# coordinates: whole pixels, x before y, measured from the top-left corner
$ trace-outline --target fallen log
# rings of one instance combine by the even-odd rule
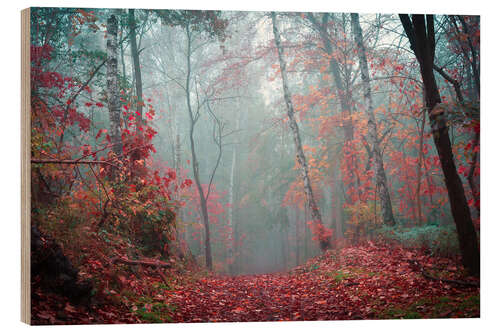
[[[111,264],[118,263],[128,265],[135,265],[135,266],[139,265],[158,268],[158,267],[163,268],[170,268],[173,266],[169,263],[158,260],[152,259],[150,259],[134,260],[123,257],[115,257],[110,259]]]

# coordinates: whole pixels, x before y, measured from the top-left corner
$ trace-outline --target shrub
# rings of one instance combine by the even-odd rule
[[[404,228],[399,226],[393,227],[383,226],[377,229],[376,233],[379,239],[383,241],[395,242],[406,248],[415,248],[430,251],[431,255],[442,256],[452,256],[459,253],[459,248],[457,234],[455,228],[452,226],[427,225],[420,227]]]
[[[345,212],[349,218],[346,222],[347,228],[345,234],[348,239],[355,243],[368,238],[373,238],[374,233],[380,226],[382,222],[380,218],[376,218],[375,213],[375,206],[374,202],[362,203],[364,202],[359,202],[345,208]]]

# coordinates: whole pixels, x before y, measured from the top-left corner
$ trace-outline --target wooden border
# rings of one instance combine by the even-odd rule
[[[31,122],[30,111],[30,45],[30,8],[21,11],[21,321],[27,324],[31,324],[31,299],[30,276],[30,238],[31,240],[30,216],[31,204],[30,199],[31,195],[30,176],[31,172],[30,161]]]

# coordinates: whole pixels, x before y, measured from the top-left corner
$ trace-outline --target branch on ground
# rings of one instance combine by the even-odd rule
[[[423,268],[419,262],[415,260],[407,260],[407,261],[412,269],[419,272],[426,278],[435,281],[442,282],[450,284],[454,284],[465,287],[476,287],[476,288],[480,286],[479,283],[470,281],[455,280],[449,279],[440,278],[433,276]]]
[[[110,263],[113,264],[118,263],[128,265],[140,265],[150,267],[172,268],[172,264],[168,263],[158,260],[147,258],[140,260],[133,260],[123,257],[115,257],[110,259]]]

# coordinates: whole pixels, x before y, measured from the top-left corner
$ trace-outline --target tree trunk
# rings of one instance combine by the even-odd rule
[[[187,246],[187,231],[185,226],[180,227],[180,223],[182,223],[184,219],[181,205],[177,205],[175,209],[176,219],[175,227],[176,233],[177,242],[179,246],[184,252],[189,253],[189,249]],[[174,149],[174,162],[176,174],[176,183],[177,189],[175,197],[177,201],[181,201],[180,191],[181,187],[182,180],[181,175],[181,150],[180,135],[176,132],[176,139]]]
[[[134,9],[128,9],[128,21],[130,33],[129,40],[130,38],[131,54],[133,62],[135,85],[135,89],[137,97],[135,105],[136,107],[136,134],[139,139],[139,145],[142,144],[143,138],[143,131],[141,130],[143,123],[143,107],[142,78],[139,57],[139,53],[136,38],[136,28],[135,13]],[[141,159],[141,152],[139,149],[135,149],[131,155],[131,170],[132,178],[138,174],[137,170],[138,166],[134,162]]]
[[[106,63],[107,73],[107,94],[108,106],[110,121],[110,133],[113,152],[119,157],[123,151],[121,138],[120,117],[121,110],[119,97],[118,78],[117,44],[117,21],[116,16],[112,15],[107,21],[107,26],[108,30],[107,33],[108,37],[106,45],[108,59]],[[114,178],[114,171],[112,174],[112,178]]]
[[[413,15],[411,21],[408,15],[400,15],[401,21],[420,66],[420,70],[424,85],[427,111],[429,116],[433,137],[443,171],[452,213],[456,227],[464,266],[471,275],[480,276],[480,256],[478,242],[462,183],[456,168],[446,120],[446,115],[444,109],[439,107],[441,100],[438,88],[435,79],[433,69],[435,51],[434,24],[433,15]]]
[[[474,135],[472,148],[473,152],[473,156],[470,165],[469,171],[467,177],[468,182],[471,189],[472,195],[475,202],[478,202],[480,199],[480,193],[479,182],[476,183],[476,178],[474,174],[479,157],[479,149],[478,149],[480,137],[480,132],[476,132]],[[478,217],[480,214],[480,207],[477,207]]]
[[[296,206],[294,211],[295,223],[295,237],[296,235],[295,242],[295,250],[296,262],[296,266],[299,266],[300,262],[300,233],[299,228],[300,214],[298,206]]]
[[[423,155],[424,155],[423,151],[424,131],[425,129],[426,115],[424,111],[422,113],[422,122],[419,135],[419,155],[417,169],[417,186],[416,193],[417,207],[418,225],[423,225],[422,218],[422,206],[420,194],[421,184],[422,171]]]
[[[197,119],[193,113],[191,104],[190,91],[191,67],[191,49],[192,37],[189,25],[186,25],[186,30],[188,47],[187,52],[187,65],[186,84],[185,88],[186,94],[186,101],[190,122],[190,129],[189,134],[192,163],[193,177],[194,175],[195,182],[199,196],[202,214],[202,219],[205,231],[205,257],[207,269],[212,270],[212,259],[210,237],[209,219],[207,205],[207,198],[206,198],[201,184],[199,172],[199,166],[195,147],[194,136],[194,130]]]
[[[298,126],[295,118],[293,106],[290,93],[288,86],[288,81],[286,69],[286,64],[283,57],[283,48],[282,48],[280,35],[277,27],[276,16],[273,11],[271,14],[276,47],[277,47],[282,79],[284,93],[284,97],[287,108],[287,113],[295,144],[298,162],[301,168],[305,194],[311,213],[314,223],[318,223],[318,227],[322,229],[324,228],[320,212],[314,198],[308,172],[308,168],[307,161],[304,154]],[[331,237],[325,234],[322,238],[320,234],[320,247],[322,251],[324,251],[331,247]]]
[[[341,184],[341,175],[334,167],[332,176],[334,184],[332,186],[332,193],[336,193],[334,209],[335,223],[335,235],[337,242],[344,238],[343,231],[343,217],[342,210],[343,212],[341,196],[342,191]]]
[[[124,48],[123,43],[120,43],[120,57],[122,68],[122,77],[125,79],[127,76],[125,61],[124,56]],[[123,23],[120,27],[120,35],[123,36]]]
[[[137,98],[136,106],[137,116],[137,121],[138,127],[142,125],[143,107],[142,77],[139,58],[139,53],[136,38],[136,25],[135,18],[134,9],[129,9],[128,16],[128,21],[130,32],[130,37],[129,35],[131,50],[131,55],[133,60],[133,64],[135,76],[135,87]],[[136,131],[140,132],[139,130]]]
[[[234,229],[233,231],[234,225],[234,210],[235,196],[234,189],[236,169],[237,159],[236,147],[233,144],[232,156],[231,169],[230,173],[229,196],[229,204],[228,221],[228,225],[231,231],[229,239],[230,247],[230,257],[234,259],[235,251],[235,246]],[[239,117],[237,117],[236,130],[237,131],[239,130],[240,122]]]
[[[358,14],[352,13],[351,16],[351,22],[356,43],[358,57],[359,57],[361,76],[363,84],[364,97],[364,101],[367,108],[368,122],[368,135],[369,139],[372,143],[372,152],[374,160],[374,169],[378,191],[378,194],[381,202],[382,214],[384,223],[390,225],[394,225],[395,221],[393,213],[391,199],[382,157],[382,153],[380,148],[376,121],[374,113],[373,99],[371,90],[369,73],[365,47],[363,41],[363,37]]]
[[[338,61],[336,60],[331,40],[327,30],[327,25],[331,14],[326,13],[322,14],[322,21],[320,22],[316,19],[312,13],[308,13],[308,19],[315,27],[319,33],[326,53],[328,57],[329,70],[333,77],[336,89],[336,94],[339,98],[341,107],[342,122],[342,126],[344,133],[344,149],[353,150],[354,128],[351,116],[352,113],[350,96],[346,85],[342,80],[340,67]],[[358,193],[359,199],[361,198],[360,181],[359,176],[356,172],[358,160],[355,154],[352,154],[352,167],[350,168],[348,177],[349,181],[348,186],[358,186]],[[350,204],[354,203],[350,195],[347,199],[347,203]]]
[[[475,86],[475,90],[478,97],[480,94],[480,73],[479,66],[476,53],[476,49],[473,44],[468,26],[463,17],[464,16],[457,15],[458,20],[461,22],[462,28],[464,33],[467,38],[468,44],[470,51],[471,57],[467,53],[463,54],[465,59],[469,60],[472,69]]]

